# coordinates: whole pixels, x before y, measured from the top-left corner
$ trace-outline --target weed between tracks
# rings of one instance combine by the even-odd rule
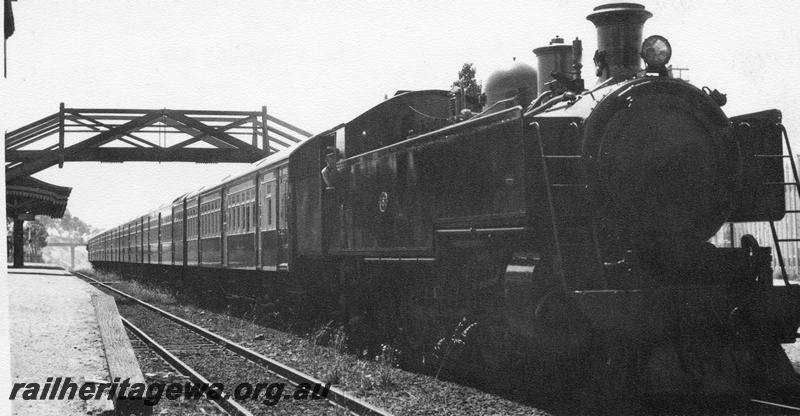
[[[449,356],[458,348],[464,348],[470,330],[478,323],[474,322],[468,325],[467,324],[467,318],[463,317],[451,335],[448,337],[441,338],[434,347],[434,356],[438,361],[438,368],[434,378],[438,379],[441,372]]]
[[[382,345],[381,353],[370,360],[364,351],[360,359],[348,353],[347,346],[348,339],[343,327],[331,327],[332,321],[311,333],[306,339],[313,354],[327,358],[321,379],[323,382],[356,388],[361,395],[366,395],[368,391],[379,389],[390,389],[396,387],[397,383],[392,373],[397,366],[397,357],[398,351],[386,344]]]

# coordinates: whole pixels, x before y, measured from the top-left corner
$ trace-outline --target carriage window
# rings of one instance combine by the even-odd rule
[[[267,223],[266,218],[267,215],[266,210],[266,197],[265,188],[262,184],[259,204],[259,210],[258,215],[260,216],[261,228],[264,229]]]
[[[279,204],[280,202],[279,211],[279,216],[281,221],[285,221],[285,195],[284,193],[283,198],[278,198],[280,199]]]
[[[246,231],[250,231],[251,225],[250,217],[251,211],[251,207],[249,203],[246,207],[246,214],[245,227]]]

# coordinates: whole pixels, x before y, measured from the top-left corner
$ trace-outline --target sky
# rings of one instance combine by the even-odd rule
[[[514,59],[536,65],[532,49],[547,44],[555,35],[568,39],[581,38],[584,45],[584,77],[593,85],[591,57],[596,46],[594,26],[584,18],[601,2],[569,1],[338,1],[102,1],[21,0],[13,3],[17,32],[7,41],[8,77],[2,81],[2,128],[7,132],[57,112],[61,101],[69,108],[157,108],[258,111],[266,105],[270,114],[315,134],[353,118],[398,90],[448,89],[464,62],[475,63],[478,81],[486,79],[493,70],[508,65]],[[730,116],[772,108],[781,108],[796,150],[800,150],[800,88],[796,82],[800,37],[795,34],[800,1],[641,1],[654,15],[644,26],[644,37],[657,33],[670,40],[673,50],[672,65],[691,69],[683,77],[727,94],[728,104],[722,109]],[[113,227],[207,183],[215,182],[242,167],[230,165],[201,165],[181,163],[135,163],[111,164],[67,162],[63,169],[52,167],[33,176],[41,180],[73,188],[68,207],[71,213],[97,228]]]

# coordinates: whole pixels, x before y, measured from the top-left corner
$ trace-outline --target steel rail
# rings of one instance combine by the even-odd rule
[[[789,411],[800,413],[800,407],[796,407],[777,403],[762,400],[756,399],[750,399],[750,401],[759,404],[767,406],[775,407],[786,410],[791,410]]]
[[[149,346],[160,356],[184,375],[188,376],[196,385],[211,386],[210,382],[193,369],[139,329],[125,318],[121,317],[120,318],[124,326],[143,342]],[[203,392],[205,398],[215,403],[220,407],[231,415],[244,416],[252,416],[254,415],[223,392],[217,391],[217,398],[212,398],[205,394],[207,390]]]
[[[183,326],[245,358],[257,364],[265,367],[271,372],[286,379],[296,385],[303,383],[309,383],[313,385],[325,385],[322,381],[267,357],[207,330],[190,322],[143,301],[102,283],[80,272],[75,272],[75,274],[139,304]],[[338,388],[330,387],[327,400],[357,415],[388,416],[392,414],[385,410],[347,394]]]

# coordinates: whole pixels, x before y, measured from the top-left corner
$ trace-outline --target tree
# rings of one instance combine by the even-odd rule
[[[67,209],[61,219],[55,219],[45,216],[37,216],[37,220],[41,223],[54,234],[61,237],[70,238],[86,238],[97,229],[85,223],[77,217],[73,217]]]
[[[61,219],[53,219],[47,216],[37,216],[36,218],[53,237],[51,242],[63,242],[64,240],[87,239],[90,234],[94,233],[97,229],[86,223],[66,210]],[[76,247],[73,252],[71,248],[63,246],[51,246],[42,251],[42,256],[44,261],[48,263],[57,264],[68,268],[73,266],[73,260],[72,256],[74,252],[74,268],[78,269],[92,267],[88,262],[87,253],[85,247]]]
[[[43,224],[42,224],[37,220],[26,224],[28,241],[29,245],[30,244],[32,252],[34,256],[39,256],[39,249],[44,248],[47,244],[46,240],[48,236],[48,233],[45,228]]]
[[[475,111],[480,111],[480,97],[482,90],[482,85],[476,81],[476,69],[473,63],[464,63],[458,74],[459,78],[452,85],[453,88],[459,88],[463,89],[467,107]]]

